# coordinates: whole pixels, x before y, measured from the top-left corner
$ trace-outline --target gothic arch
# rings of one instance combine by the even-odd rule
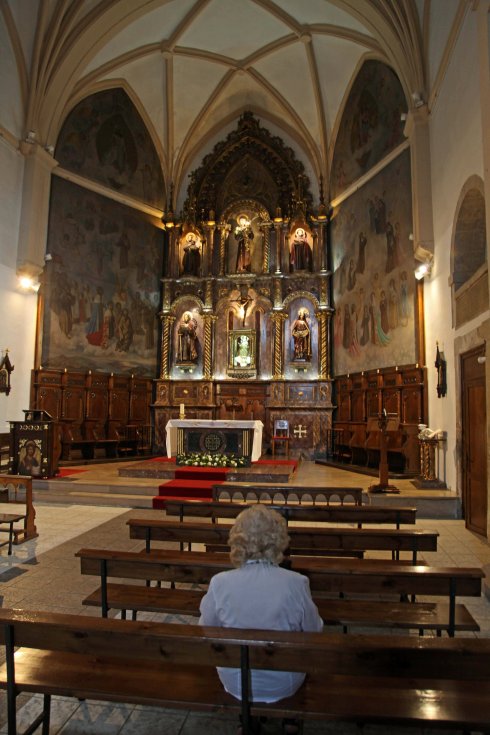
[[[451,272],[450,283],[452,290],[453,314],[453,323],[457,327],[485,311],[488,307],[488,269],[486,257],[486,218],[484,188],[483,180],[478,175],[473,175],[467,180],[462,188],[458,202],[454,219],[451,249]]]

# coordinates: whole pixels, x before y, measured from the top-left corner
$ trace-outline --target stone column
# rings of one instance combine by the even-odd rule
[[[160,379],[169,379],[170,375],[170,362],[171,342],[172,326],[175,321],[175,316],[166,314],[161,314],[160,316],[162,323],[161,359],[160,370]]]
[[[404,131],[410,142],[412,182],[412,192],[414,253],[415,257],[421,260],[425,260],[433,256],[434,247],[430,154],[429,123],[428,108],[426,104],[409,111]]]
[[[49,210],[49,201],[52,171],[58,165],[55,159],[37,143],[24,141],[20,145],[20,149],[25,159],[19,233],[17,264],[17,272],[36,279],[44,268]]]
[[[273,358],[273,380],[280,380],[284,379],[284,346],[283,327],[284,323],[287,319],[287,315],[283,312],[272,312],[271,317],[274,327]]]
[[[488,133],[490,122],[490,0],[481,0],[473,6],[477,16],[478,48],[481,112],[483,161],[484,193],[485,198],[486,222],[487,262],[490,262],[490,141]],[[490,278],[488,284],[490,290]]]

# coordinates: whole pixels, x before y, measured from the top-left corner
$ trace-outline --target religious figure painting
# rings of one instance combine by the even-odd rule
[[[298,226],[293,228],[290,239],[289,254],[289,268],[290,272],[303,271],[312,271],[313,263],[313,257],[311,241],[312,241],[311,235],[304,226]]]
[[[334,271],[333,284],[335,314],[333,319],[334,333],[334,357],[335,373],[340,374],[378,367],[416,363],[415,316],[415,287],[412,243],[409,236],[412,231],[410,165],[409,152],[405,151],[374,178],[340,205],[332,219],[331,239]]]
[[[403,129],[405,124],[401,119],[401,114],[407,111],[407,105],[401,84],[393,70],[381,62],[369,59],[363,64],[351,89],[340,124],[335,147],[332,165],[332,199],[340,193],[404,141]]]
[[[59,136],[54,157],[63,167],[159,208],[164,207],[164,181],[160,162],[152,140],[134,104],[123,90],[117,88],[96,93],[85,98],[72,110],[65,121]]]
[[[42,456],[41,451],[41,440],[27,439],[20,439],[19,443],[18,466],[17,470],[18,474],[23,475],[39,476],[41,473]]]
[[[41,364],[47,368],[93,370],[154,376],[156,371],[157,315],[160,299],[160,278],[162,266],[162,231],[145,215],[138,215],[122,205],[63,180],[54,177],[48,229],[47,251],[50,255],[45,272],[45,301],[42,330]]]

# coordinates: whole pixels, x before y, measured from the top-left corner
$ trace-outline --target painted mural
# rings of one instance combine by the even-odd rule
[[[334,368],[337,375],[394,365],[413,364],[416,360],[415,329],[415,286],[412,242],[409,238],[412,231],[411,186],[409,151],[405,151],[376,177],[341,204],[333,216],[331,235],[334,274],[333,281],[335,313],[334,318]]]
[[[55,157],[61,166],[127,195],[134,197],[163,210],[165,193],[161,166],[152,141],[138,112],[126,93],[119,88],[91,95],[78,104],[67,117],[57,142]]]
[[[400,115],[408,109],[400,82],[394,72],[387,66],[377,61],[370,60],[364,63],[353,85],[346,103],[336,142],[332,166],[332,198],[334,198],[405,140],[403,134],[404,123]]]
[[[44,285],[44,307],[41,363],[45,368],[92,370],[135,374],[154,377],[156,373],[158,320],[157,315],[160,298],[160,277],[162,270],[163,233],[144,215],[59,178],[53,176]]]

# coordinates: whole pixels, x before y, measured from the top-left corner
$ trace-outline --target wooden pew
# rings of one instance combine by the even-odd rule
[[[438,533],[424,530],[348,528],[289,526],[288,531],[290,539],[289,555],[317,555],[323,552],[342,553],[350,555],[366,551],[390,551],[398,560],[400,552],[409,552],[412,557],[412,563],[416,564],[418,551],[436,551]],[[146,545],[146,551],[150,551],[154,541],[174,542],[191,547],[192,543],[223,546],[223,550],[228,550],[228,538],[232,525],[226,524],[195,523],[189,522],[184,523],[155,519],[144,519],[132,518],[127,521],[130,531],[130,538],[144,540]]]
[[[36,512],[33,504],[32,491],[32,477],[25,475],[16,475],[0,474],[0,503],[6,503],[25,504],[25,513],[21,513],[22,525],[18,527],[14,525],[18,520],[9,519],[8,516],[17,515],[19,513],[7,513],[1,514],[5,518],[4,522],[10,527],[11,520],[13,522],[11,534],[9,529],[9,554],[11,551],[10,534],[12,537],[12,543],[16,545],[38,537],[37,529],[35,523]]]
[[[463,604],[455,604],[458,596],[480,596],[483,573],[480,568],[458,568],[417,566],[382,560],[361,560],[337,558],[294,557],[291,561],[292,569],[308,577],[313,597],[326,624],[333,625],[396,628],[432,629],[439,633],[446,630],[451,637],[458,630],[479,630],[479,626]],[[171,613],[197,611],[203,591],[144,587],[133,584],[108,583],[111,577],[130,580],[207,585],[213,575],[233,568],[227,554],[206,552],[151,551],[147,553],[110,551],[102,549],[80,549],[76,555],[80,560],[82,574],[95,575],[100,578],[100,587],[82,601],[84,605],[100,606],[105,618],[111,608]],[[407,598],[411,595],[428,595],[447,599],[438,603],[392,602],[393,595]],[[327,595],[350,595],[368,595],[368,605],[363,605],[362,600],[328,599]],[[380,595],[389,595],[389,601],[375,599]]]
[[[363,488],[357,487],[336,487],[277,485],[261,485],[246,483],[239,484],[223,483],[212,486],[212,501],[219,501],[224,494],[228,494],[231,500],[238,493],[244,501],[251,495],[258,503],[265,497],[272,502],[277,495],[283,496],[286,505],[292,495],[296,496],[300,504],[304,495],[311,496],[314,505],[317,498],[328,504],[335,502],[343,505],[349,502],[358,505],[362,505]]]
[[[17,732],[16,696],[24,691],[44,694],[43,711],[29,727],[29,733],[42,724],[44,733],[49,729],[51,695],[194,710],[241,712],[244,735],[253,732],[252,716],[258,716],[387,724],[439,726],[487,731],[490,720],[490,640],[423,640],[406,637],[360,636],[350,637],[321,633],[248,630],[112,620],[45,612],[1,609],[0,614],[0,641],[5,647],[6,663],[0,667],[0,687],[7,689],[8,731],[13,735]],[[248,688],[251,668],[306,672],[306,681],[295,695],[274,704],[251,703]],[[233,666],[241,669],[242,692],[241,701],[226,693],[217,676],[216,666]]]
[[[374,506],[366,505],[358,506],[353,504],[343,505],[288,505],[275,503],[267,506],[281,513],[286,521],[329,523],[343,523],[356,524],[360,527],[365,524],[393,524],[397,529],[402,524],[413,525],[416,521],[416,507]],[[236,518],[239,513],[252,505],[222,501],[199,502],[174,499],[165,501],[165,511],[167,516],[178,516],[181,521],[188,517],[210,518],[214,524],[218,518]]]

